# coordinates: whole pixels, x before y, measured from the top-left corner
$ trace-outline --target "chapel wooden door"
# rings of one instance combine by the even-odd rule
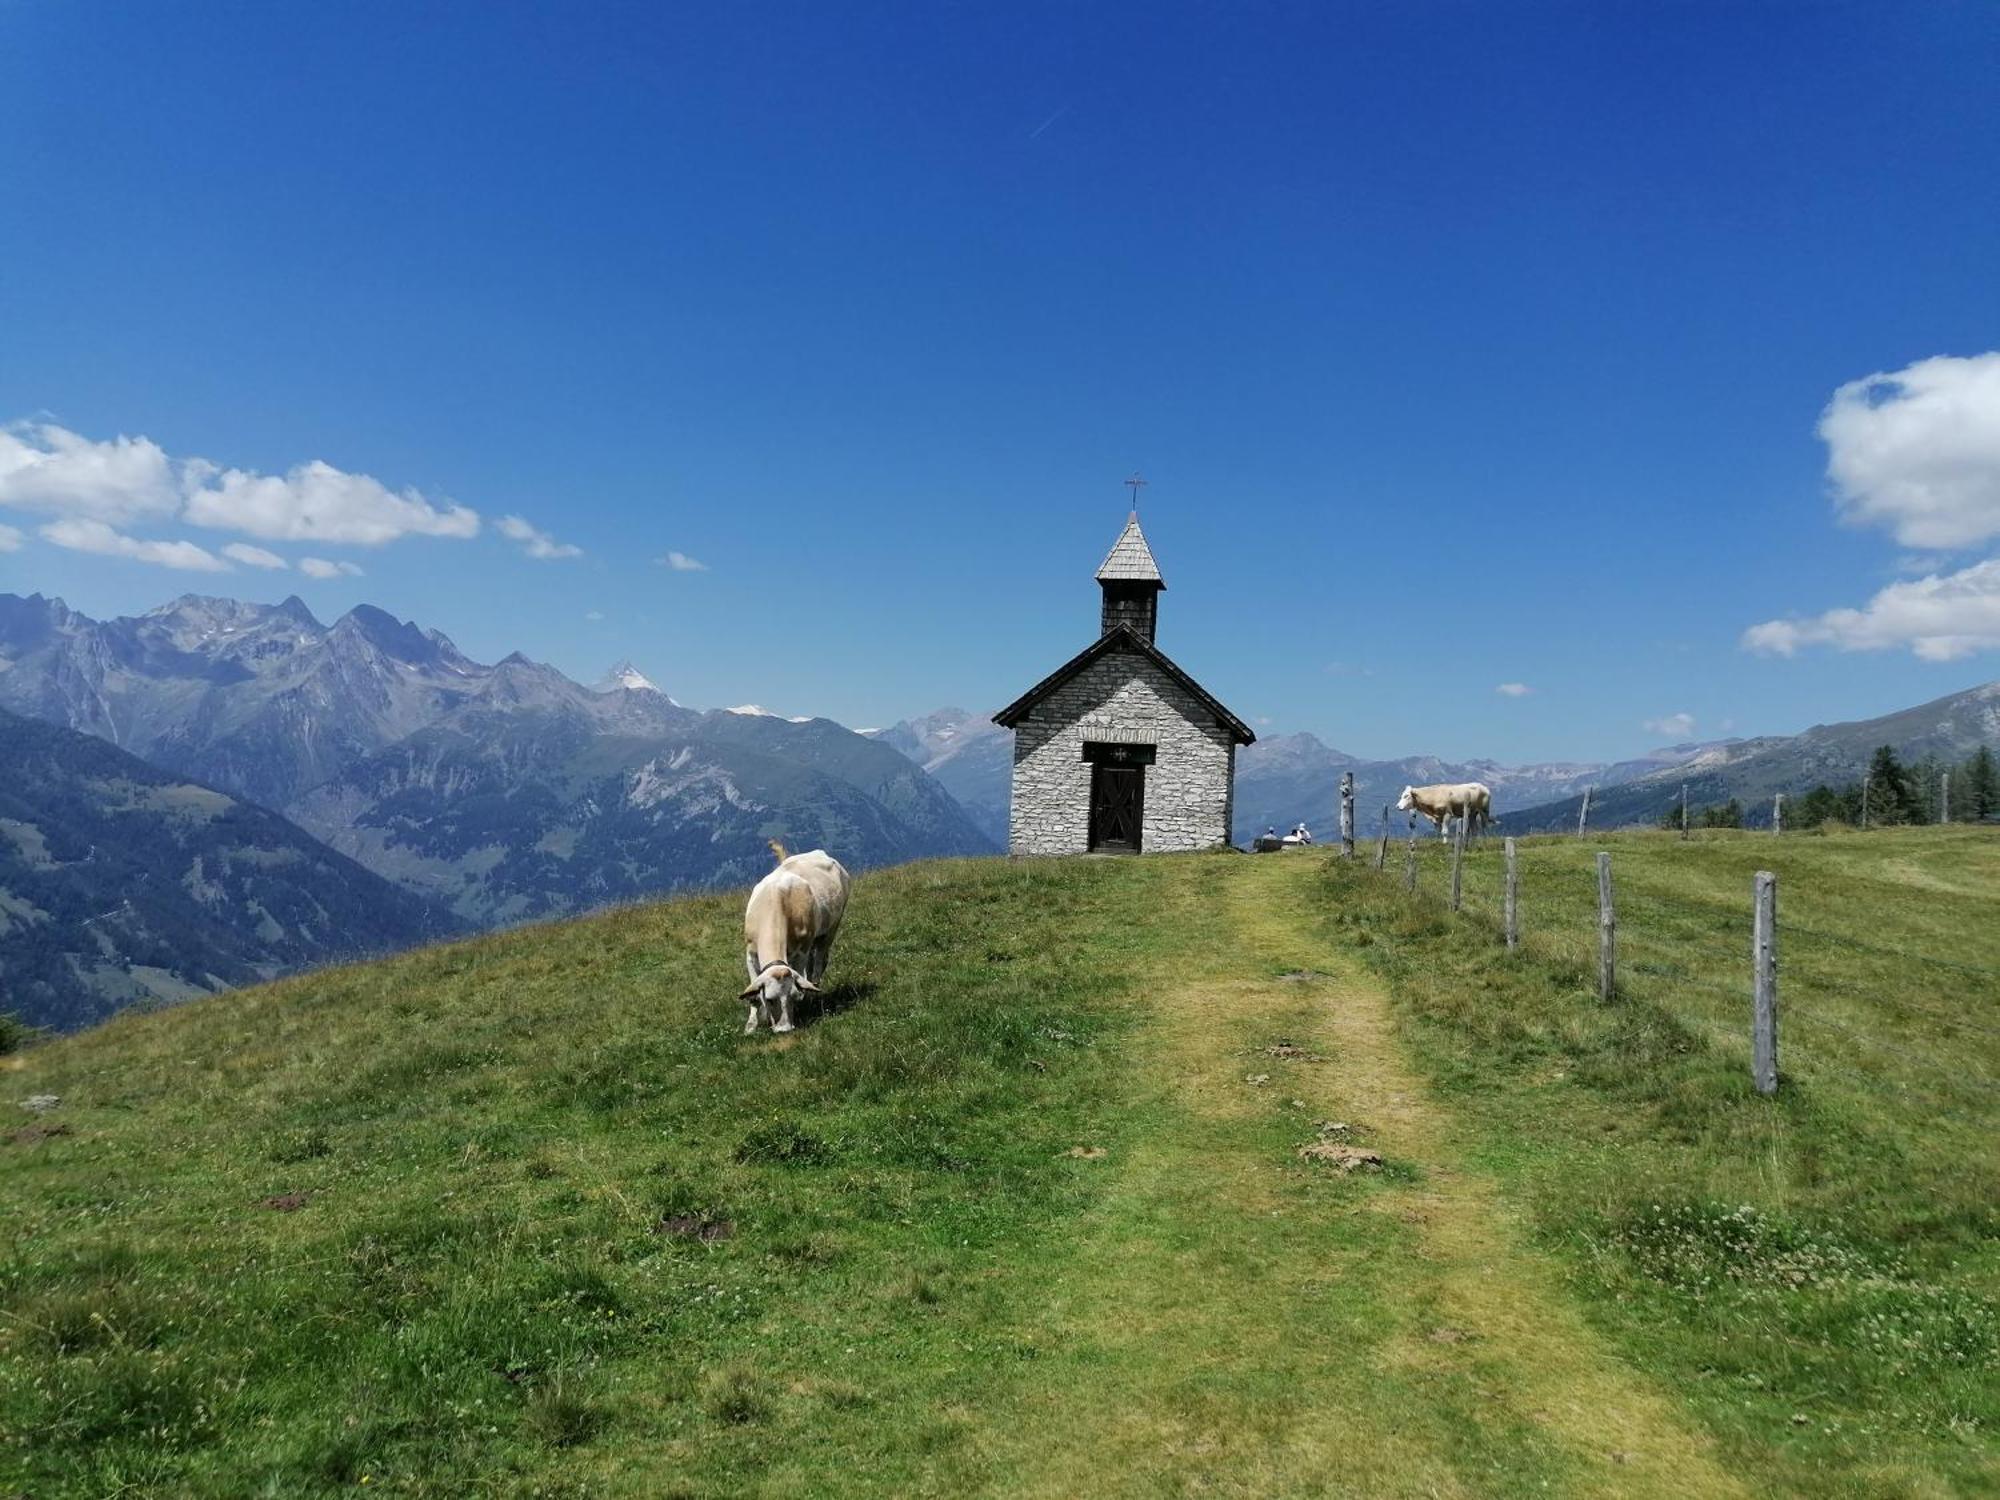
[[[1140,853],[1144,794],[1144,766],[1100,761],[1093,764],[1088,846],[1092,851]]]

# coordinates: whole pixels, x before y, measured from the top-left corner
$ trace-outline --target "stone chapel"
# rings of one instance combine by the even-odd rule
[[[1099,639],[996,715],[993,722],[1014,731],[1009,844],[1012,855],[1189,851],[1224,847],[1231,837],[1235,749],[1254,742],[1254,733],[1161,651],[1155,642],[1159,595],[1166,586],[1134,511],[1095,577],[1103,592]]]

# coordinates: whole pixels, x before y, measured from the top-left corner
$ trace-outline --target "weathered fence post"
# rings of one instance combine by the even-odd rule
[[[1950,805],[1949,800],[1950,772],[1943,772],[1940,777],[1940,812],[1938,821],[1941,825],[1950,823]]]
[[[1600,850],[1597,855],[1599,906],[1599,992],[1601,1000],[1610,1001],[1615,992],[1616,925],[1613,898],[1611,853]]]
[[[1469,815],[1469,811],[1460,814],[1455,829],[1451,863],[1450,908],[1455,912],[1462,908],[1462,863]]]
[[[1386,852],[1389,841],[1389,808],[1385,804],[1382,811],[1380,834],[1374,867],[1377,872],[1383,872],[1386,862]]]
[[[1869,807],[1872,775],[1864,775],[1862,786],[1862,792],[1860,818],[1860,828],[1866,830],[1869,823]]]
[[[1774,1094],[1778,1085],[1778,1017],[1776,909],[1776,875],[1762,870],[1753,877],[1755,908],[1753,932],[1754,995],[1753,1000],[1753,1083],[1759,1094]]]
[[[1518,871],[1515,839],[1511,836],[1504,839],[1504,853],[1505,869],[1503,895],[1503,925],[1506,948],[1511,951],[1518,947]]]
[[[1406,891],[1413,892],[1417,889],[1418,873],[1418,861],[1417,838],[1413,819],[1410,825],[1406,855],[1404,885]]]
[[[1591,802],[1592,788],[1586,787],[1583,796],[1578,819],[1577,835],[1579,839],[1584,838]]]
[[[1689,838],[1688,787],[1687,783],[1683,782],[1680,793],[1680,838],[1685,841]]]
[[[1339,807],[1341,858],[1351,859],[1355,854],[1354,819],[1354,777],[1351,771],[1342,772],[1340,784],[1340,802]]]
[[[1773,815],[1773,834],[1783,834],[1783,810],[1784,794],[1777,792],[1774,796]]]

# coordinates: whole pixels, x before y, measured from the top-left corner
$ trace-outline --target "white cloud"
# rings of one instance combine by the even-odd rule
[[[682,552],[675,550],[670,550],[656,560],[657,563],[672,570],[687,572],[708,570],[708,565]]]
[[[19,422],[0,427],[0,507],[95,520],[112,525],[171,517],[180,508],[181,494],[171,461],[158,446],[145,438],[120,437],[96,443],[54,424]]]
[[[528,557],[542,560],[572,558],[582,555],[583,549],[575,545],[559,543],[547,533],[541,531],[522,518],[510,515],[500,518],[495,526],[508,539],[522,544],[522,550]]]
[[[1895,373],[1879,373],[1839,386],[1819,421],[1818,432],[1828,449],[1828,473],[1842,517],[1854,524],[1884,524],[1905,547],[1949,549],[1975,545],[2000,533],[2000,350],[1968,358],[1942,356],[1918,361]]]
[[[19,550],[24,540],[23,534],[17,529],[0,523],[0,553],[9,553]]]
[[[40,535],[52,544],[72,550],[107,556],[119,557],[179,570],[213,572],[230,572],[230,564],[191,542],[144,540],[123,534],[99,519],[72,518],[49,523],[40,528]]]
[[[449,502],[434,503],[415,490],[393,492],[369,475],[348,473],[317,459],[277,476],[218,466],[202,458],[173,459],[150,439],[121,436],[98,442],[51,423],[16,423],[0,428],[0,507],[124,526],[143,520],[178,519],[187,524],[265,539],[379,545],[409,535],[469,538],[480,530],[477,512]]]
[[[1677,712],[1643,721],[1642,727],[1650,732],[1676,740],[1683,740],[1693,733],[1696,723],[1694,716],[1686,712]]]
[[[440,509],[414,489],[395,493],[369,475],[347,473],[319,460],[294,467],[283,476],[263,475],[233,469],[222,471],[198,459],[183,466],[187,500],[182,519],[195,526],[239,532],[264,539],[381,545],[409,535],[461,538],[477,535],[480,523],[476,511],[447,502]]]
[[[1745,649],[1788,657],[1804,646],[1830,645],[1847,652],[1906,648],[1923,660],[1942,661],[2000,647],[2000,557],[1980,562],[1953,573],[1895,582],[1878,591],[1864,607],[1836,609],[1806,619],[1772,620],[1749,628],[1741,639]]]
[[[328,579],[343,576],[363,576],[363,570],[351,562],[343,561],[331,561],[315,557],[305,557],[300,559],[298,566],[300,571],[307,576],[316,579]]]
[[[1521,698],[1530,695],[1533,691],[1528,685],[1518,682],[1504,682],[1496,686],[1495,690],[1497,694],[1513,698]]]
[[[586,621],[595,622],[601,622],[606,618],[603,612],[598,610],[591,610],[586,612],[584,617]]]
[[[285,569],[289,566],[285,559],[262,548],[243,543],[231,543],[220,549],[223,556],[248,566],[266,569]]]

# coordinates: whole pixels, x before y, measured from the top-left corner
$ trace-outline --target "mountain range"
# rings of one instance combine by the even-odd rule
[[[96,737],[0,711],[0,1008],[34,1025],[69,1030],[136,1003],[175,1001],[335,960],[403,948],[454,932],[457,924],[430,904],[346,859],[271,812],[152,767]]]
[[[190,595],[139,616],[96,621],[51,598],[0,595],[0,708],[106,740],[160,769],[281,813],[302,830],[474,928],[550,916],[682,887],[752,880],[769,866],[768,840],[833,847],[856,869],[932,855],[986,853],[996,847],[937,784],[895,750],[826,720],[682,707],[625,662],[594,690],[517,653],[491,665],[471,660],[443,634],[361,604],[327,626],[294,596],[274,606]]]

